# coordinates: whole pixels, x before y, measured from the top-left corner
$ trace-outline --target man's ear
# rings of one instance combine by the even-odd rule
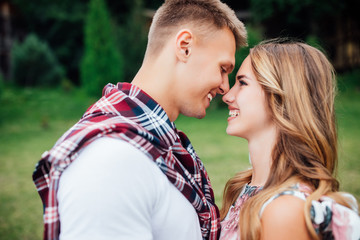
[[[183,29],[179,31],[176,36],[176,54],[177,58],[181,61],[186,62],[188,58],[191,54],[191,50],[193,45],[194,39],[193,33],[188,29]]]

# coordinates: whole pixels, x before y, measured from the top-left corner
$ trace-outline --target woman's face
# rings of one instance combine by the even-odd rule
[[[236,76],[236,81],[234,85],[227,94],[223,96],[223,101],[229,105],[229,111],[228,126],[226,130],[227,134],[244,138],[248,140],[259,137],[265,137],[269,135],[265,133],[273,132],[274,124],[271,118],[269,108],[266,102],[264,90],[257,80],[255,75],[252,69],[250,57],[248,56],[243,62]]]

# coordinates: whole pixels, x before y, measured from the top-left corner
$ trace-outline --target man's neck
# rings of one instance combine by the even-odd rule
[[[171,69],[165,67],[161,67],[157,63],[153,64],[143,64],[131,83],[132,84],[138,87],[146,93],[152,98],[164,109],[168,116],[171,122],[174,122],[177,118],[179,114],[177,110],[174,106],[174,101],[171,94],[170,95],[171,85]]]

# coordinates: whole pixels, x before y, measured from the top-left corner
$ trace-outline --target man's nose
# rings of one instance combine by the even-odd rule
[[[226,94],[229,90],[229,81],[227,75],[223,80],[221,85],[219,87],[218,93],[222,95]]]

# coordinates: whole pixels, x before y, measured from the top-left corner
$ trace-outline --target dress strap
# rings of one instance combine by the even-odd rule
[[[261,217],[264,211],[267,206],[268,205],[274,200],[279,197],[285,195],[291,195],[299,198],[305,201],[306,199],[306,193],[303,192],[299,190],[299,184],[296,184],[295,186],[290,189],[277,194],[273,196],[264,203],[260,211],[259,216]]]

